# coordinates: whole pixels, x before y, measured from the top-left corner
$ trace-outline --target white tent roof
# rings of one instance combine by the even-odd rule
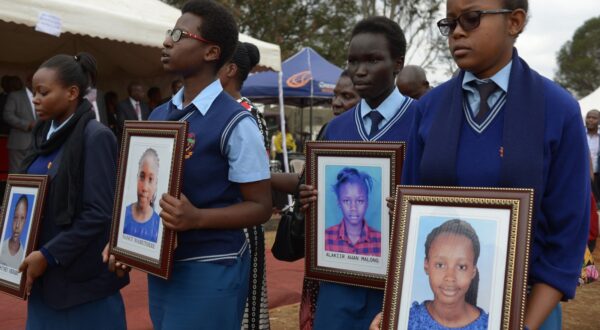
[[[165,96],[170,94],[169,85],[174,77],[165,73],[160,62],[160,54],[166,30],[172,27],[180,15],[180,11],[157,0],[0,0],[0,39],[3,45],[0,55],[0,75],[18,75],[23,78],[34,71],[44,61],[57,53],[74,54],[81,51],[90,52],[98,60],[98,87],[106,91],[112,90],[123,96],[127,85],[133,80],[141,81],[146,87],[160,86]],[[240,40],[255,43],[261,52],[261,65],[276,70],[280,70],[280,50],[278,45],[268,43],[240,34]],[[60,37],[36,31],[34,29],[42,12],[60,17],[62,24]]]
[[[582,116],[584,119],[588,111],[593,109],[600,110],[600,87],[593,92],[585,97],[579,100],[580,107],[581,109]]]

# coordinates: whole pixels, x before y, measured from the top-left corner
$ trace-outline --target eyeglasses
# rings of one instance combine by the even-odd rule
[[[213,43],[199,36],[182,30],[183,29],[176,28],[172,30],[170,29],[166,31],[166,36],[171,38],[174,42],[178,42],[182,37],[186,37],[190,38],[206,43]]]
[[[440,31],[443,36],[447,36],[454,31],[459,23],[464,31],[470,31],[476,29],[480,24],[481,16],[485,14],[501,14],[510,13],[513,11],[509,9],[499,9],[497,10],[482,10],[466,12],[460,15],[456,19],[448,18],[444,18],[437,22],[437,25]]]

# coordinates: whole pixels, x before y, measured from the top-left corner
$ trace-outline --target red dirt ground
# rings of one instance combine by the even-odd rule
[[[267,255],[267,282],[270,309],[299,302],[301,290],[303,273],[303,260],[292,263],[277,261],[268,250]],[[131,283],[122,290],[126,307],[128,330],[148,330],[152,329],[148,312],[147,281],[144,273],[134,270],[131,274]],[[0,294],[0,329],[7,330],[13,330],[24,329],[27,309],[26,302],[8,295]]]

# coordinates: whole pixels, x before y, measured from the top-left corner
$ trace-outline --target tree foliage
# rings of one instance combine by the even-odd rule
[[[440,35],[435,23],[443,16],[440,9],[445,0],[422,0],[418,1],[410,0],[361,0],[361,9],[363,16],[382,15],[387,17],[398,23],[404,32],[407,42],[407,53],[405,62],[428,68],[434,65],[446,65],[451,72],[453,62],[450,56],[446,43],[446,38]]]
[[[287,58],[305,46],[310,46],[330,61],[341,67],[345,66],[348,43],[351,31],[356,22],[365,17],[376,15],[383,15],[399,23],[406,36],[408,48],[405,62],[420,65],[425,68],[442,63],[450,69],[452,61],[443,37],[439,34],[434,22],[441,17],[440,10],[444,0],[301,0],[218,0],[232,9],[240,27],[240,31],[259,39],[281,45],[282,58]],[[162,0],[180,8],[187,0]]]
[[[587,21],[575,31],[572,40],[566,42],[559,51],[557,56],[557,60],[559,68],[556,74],[555,80],[562,85],[576,94],[581,97],[586,96],[600,86],[600,16]]]
[[[339,66],[345,66],[347,43],[351,29],[356,22],[358,9],[355,0],[331,0],[327,1],[315,0],[218,0],[231,8],[237,20],[241,32],[262,40],[280,45],[283,59],[287,58],[304,47],[311,47],[330,61]],[[170,4],[180,7],[187,1],[184,0],[162,0]]]

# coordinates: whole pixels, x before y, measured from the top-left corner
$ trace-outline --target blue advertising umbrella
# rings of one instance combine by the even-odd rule
[[[328,102],[333,96],[333,89],[342,71],[343,70],[326,60],[310,47],[305,47],[297,53],[286,60],[282,64],[282,77],[284,102],[287,104],[302,106],[309,105],[311,99],[313,99],[313,104]],[[242,89],[241,94],[250,99],[255,99],[260,102],[265,103],[276,103],[278,95],[278,74],[275,72],[262,72],[249,76]]]
[[[310,47],[305,47],[282,63],[282,86],[284,103],[301,107],[310,106],[310,132],[312,137],[312,106],[318,104],[329,103],[333,95],[333,90],[342,70],[326,60]],[[242,95],[252,100],[266,104],[277,103],[279,93],[278,72],[262,72],[250,76],[245,82],[241,91]]]

